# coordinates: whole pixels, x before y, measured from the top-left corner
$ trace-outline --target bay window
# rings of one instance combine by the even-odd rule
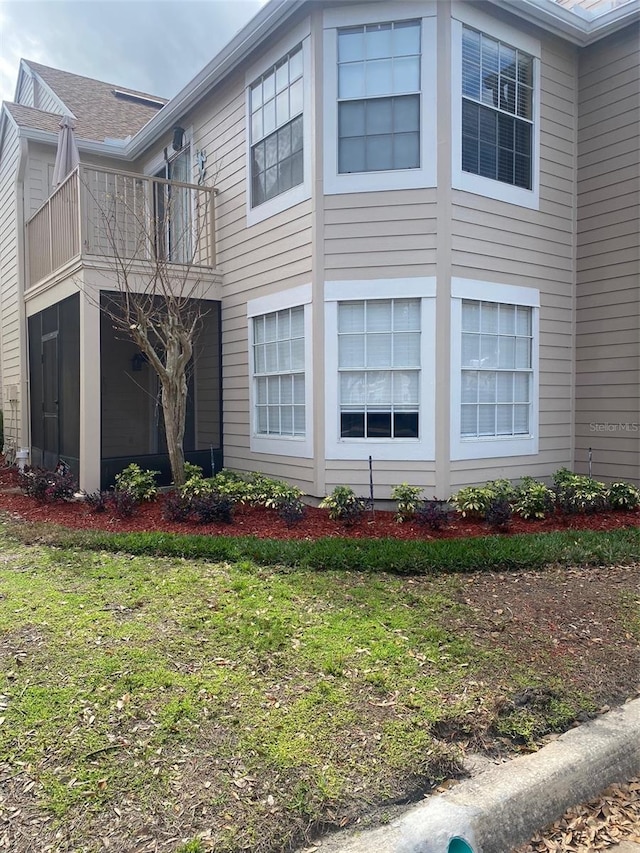
[[[539,207],[540,70],[541,44],[536,38],[501,21],[472,6],[458,5],[455,10],[452,26],[452,183],[454,188],[534,209]]]
[[[421,41],[420,22],[416,20],[363,25],[338,30],[338,173],[364,172],[418,168],[420,164],[420,75]]]
[[[368,300],[339,303],[338,308],[338,351],[340,415],[340,434],[342,438],[419,438],[420,301],[416,299],[394,300]]]
[[[452,284],[451,359],[451,459],[464,459],[523,455],[537,452],[538,432],[538,357],[539,291],[531,288],[454,278]]]
[[[370,454],[376,459],[401,460],[432,459],[434,451],[435,341],[435,278],[417,278],[325,282],[325,411],[326,455],[328,459],[366,459]]]
[[[324,10],[323,92],[324,96],[324,190],[326,194],[431,187],[436,185],[437,134],[436,127],[436,84],[437,68],[436,2],[425,0],[420,4],[396,0],[392,3],[338,5]]]

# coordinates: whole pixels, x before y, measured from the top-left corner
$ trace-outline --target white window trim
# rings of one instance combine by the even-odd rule
[[[541,46],[538,40],[472,7],[456,4],[452,26],[451,74],[452,84],[452,137],[451,141],[452,159],[452,188],[462,190],[531,209],[539,209],[540,160],[540,68]],[[462,42],[463,24],[469,25],[491,37],[507,43],[533,56],[533,122],[532,145],[532,189],[529,190],[462,170]]]
[[[343,281],[325,282],[325,453],[328,460],[366,460],[370,455],[376,460],[433,460],[435,456],[435,305],[436,277]],[[344,439],[340,437],[338,362],[338,302],[352,300],[371,300],[376,298],[387,299],[421,298],[421,335],[419,439]]]
[[[533,288],[457,278],[453,278],[451,288],[451,410],[450,457],[452,461],[530,455],[538,454],[539,426],[539,321],[540,291]],[[532,404],[529,436],[505,436],[486,438],[461,438],[461,347],[462,299],[532,307]]]
[[[249,397],[250,427],[250,452],[305,458],[313,458],[313,415],[312,326],[312,289],[310,283],[284,291],[247,301]],[[305,404],[305,436],[263,436],[256,433],[255,427],[253,351],[253,317],[300,306],[304,306]]]
[[[391,4],[375,4],[372,8],[353,6],[329,9],[324,12],[323,54],[324,70],[324,194],[333,194],[427,187],[435,187],[437,180],[437,112],[436,95],[437,61],[436,5],[433,0],[419,5],[398,0]],[[421,168],[390,171],[338,174],[337,29],[349,26],[421,18],[421,72],[420,127]]]
[[[245,182],[246,204],[246,223],[248,227],[255,225],[285,210],[311,198],[312,134],[312,115],[314,111],[314,105],[312,101],[310,31],[310,22],[307,18],[289,32],[286,38],[281,41],[264,55],[260,61],[249,68],[245,75]],[[251,129],[250,86],[266,71],[292,50],[300,43],[302,44],[303,67],[303,182],[254,208],[251,207]]]

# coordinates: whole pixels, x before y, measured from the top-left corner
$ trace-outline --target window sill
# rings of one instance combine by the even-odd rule
[[[302,437],[276,436],[265,436],[253,434],[250,440],[250,449],[252,453],[258,453],[293,457],[300,458],[312,458],[313,452],[309,436]]]
[[[534,455],[538,453],[538,440],[535,436],[521,437],[505,437],[500,438],[457,439],[459,440],[452,442],[451,455],[451,461],[511,457],[526,455]]]
[[[339,439],[337,443],[327,442],[327,459],[338,460],[367,460],[371,455],[374,460],[385,461],[412,461],[423,460],[434,461],[434,450],[425,439]]]
[[[453,175],[452,188],[535,210],[539,210],[539,194],[537,190],[530,190],[457,169],[455,169]]]
[[[247,227],[257,224],[310,198],[311,194],[309,182],[306,181],[301,184],[253,208],[249,208],[249,195],[247,199]]]

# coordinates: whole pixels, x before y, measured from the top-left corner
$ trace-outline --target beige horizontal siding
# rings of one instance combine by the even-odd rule
[[[247,471],[259,470],[271,476],[283,477],[299,486],[306,492],[313,491],[314,468],[312,460],[278,455],[252,454],[249,447],[250,431],[248,356],[247,301],[311,282],[311,202],[307,201],[248,228],[246,222],[246,173],[244,76],[237,75],[212,95],[190,119],[194,129],[194,148],[208,151],[208,172],[215,181],[218,191],[216,199],[216,220],[218,263],[223,279],[222,314],[223,433],[225,467]]]
[[[0,157],[0,339],[1,393],[0,404],[3,408],[5,442],[15,441],[17,447],[22,443],[20,412],[6,400],[5,390],[10,384],[18,387],[18,399],[21,400],[21,328],[18,296],[19,290],[17,195],[15,178],[19,160],[19,143],[17,131],[11,122],[6,122]]]
[[[640,482],[640,427],[633,431],[632,426],[640,422],[640,228],[638,197],[640,190],[640,146],[637,135],[640,124],[640,68],[638,52],[640,29],[634,25],[582,51],[580,62],[579,132],[578,137],[578,233],[576,344],[576,466],[583,470],[589,446],[593,451],[593,475],[607,479],[622,478]],[[597,424],[613,425],[611,429],[597,429]]]
[[[549,477],[558,466],[572,463],[573,306],[575,267],[574,240],[575,163],[577,62],[574,49],[549,36],[539,35],[542,42],[540,108],[540,210],[528,209],[460,191],[453,191],[452,248],[452,275],[506,284],[536,287],[540,292],[539,453],[529,456],[456,461],[451,463],[451,490],[497,477],[520,478],[524,473]]]
[[[434,190],[406,190],[366,193],[338,194],[324,197],[324,261],[327,280],[369,279],[428,276],[434,274],[436,245],[436,217]]]
[[[422,487],[425,491],[424,497],[432,499],[435,486],[435,468],[433,462],[414,462],[410,463],[382,461],[376,460],[374,452],[373,457],[373,472],[374,492],[376,499],[389,499],[391,490],[395,486],[405,482],[411,485]],[[359,496],[369,497],[369,470],[368,461],[334,461],[328,460],[326,464],[326,494],[330,493],[336,486],[350,485]]]

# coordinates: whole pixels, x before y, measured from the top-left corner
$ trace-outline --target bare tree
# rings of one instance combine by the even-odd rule
[[[97,300],[118,334],[134,342],[158,376],[168,454],[174,483],[179,486],[185,482],[184,439],[188,392],[188,372],[203,314],[203,268],[214,265],[213,188],[159,179],[86,170],[84,182],[88,207],[93,211],[90,238],[107,261],[111,288],[105,299]]]

